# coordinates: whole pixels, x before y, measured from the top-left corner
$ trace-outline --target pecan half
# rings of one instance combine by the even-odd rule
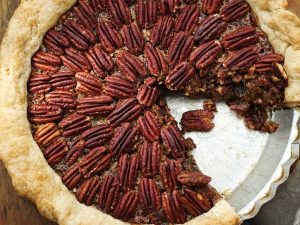
[[[62,61],[64,66],[68,68],[72,71],[76,72],[87,71],[91,70],[91,66],[89,63],[89,62],[83,53],[73,48],[69,48],[65,50],[66,54],[61,56],[60,57]]]
[[[227,49],[231,50],[235,50],[240,49],[246,47],[250,45],[256,44],[259,40],[259,36],[258,36],[255,28],[251,26],[245,26],[228,34],[223,37],[221,42],[223,46]]]
[[[222,47],[219,41],[211,41],[201,45],[193,51],[189,58],[189,62],[194,63],[197,69],[201,69],[205,68],[209,66],[216,61],[216,60],[218,56],[222,50]]]
[[[132,188],[136,182],[137,180],[137,178],[139,163],[138,155],[136,154],[130,156],[127,154],[125,154],[121,156],[118,162],[118,180],[120,184],[120,185],[123,189],[124,190],[128,190]]]
[[[76,100],[76,94],[72,92],[68,91],[60,90],[56,90],[46,94],[46,101],[50,104],[59,106],[65,109],[72,109],[76,108],[77,103]]]
[[[46,146],[50,144],[58,138],[61,134],[60,130],[58,128],[55,123],[48,123],[40,126],[35,130],[34,134],[34,138],[37,143],[42,146]]]
[[[183,32],[180,32],[176,34],[169,48],[168,53],[168,61],[171,67],[173,67],[177,65],[181,62],[187,59],[192,51],[193,47],[193,43],[194,41],[192,36],[187,35]]]
[[[214,124],[213,122],[214,116],[213,112],[206,110],[192,110],[194,111],[185,112],[182,117],[181,120],[181,124],[185,131],[193,131],[208,132],[214,128]]]
[[[40,94],[44,94],[50,91],[51,87],[51,84],[49,83],[51,79],[51,78],[49,75],[45,74],[33,74],[35,75],[31,75],[28,81],[28,87],[30,92],[33,93]]]
[[[101,45],[104,49],[106,51],[109,53],[112,53],[116,51],[114,50],[121,48],[123,45],[123,41],[121,36],[118,32],[114,27],[111,22],[106,21],[102,20],[99,20],[97,28],[97,31]]]
[[[160,174],[161,180],[164,186],[167,190],[172,190],[176,188],[177,184],[177,174],[178,176],[181,172],[181,168],[180,165],[177,161],[168,159],[161,164],[159,170],[160,170]]]
[[[137,98],[140,104],[148,107],[152,106],[155,103],[159,96],[159,91],[157,85],[153,86],[147,85],[148,84],[142,84],[138,90]]]
[[[147,73],[147,71],[145,67],[141,61],[137,57],[133,55],[128,52],[124,51],[124,52],[119,53],[116,58],[116,63],[118,67],[122,74],[123,75],[130,81],[132,82],[136,82],[139,77],[145,77]]]
[[[113,71],[114,67],[114,63],[110,55],[103,50],[102,49],[100,45],[95,45],[95,46],[91,48],[88,52],[85,52],[86,57],[92,66],[95,72],[102,78],[106,77],[106,72],[109,73]]]
[[[118,218],[122,218],[124,220],[128,220],[133,215],[136,210],[138,203],[138,194],[134,191],[128,191],[130,192],[126,192],[121,199],[117,207],[114,211],[114,217]]]
[[[210,15],[216,13],[220,8],[223,1],[221,0],[202,0],[202,11],[206,14]]]
[[[110,164],[112,156],[109,153],[107,148],[103,147],[98,147],[93,149],[85,156],[83,158],[79,164],[80,165],[79,170],[80,172],[85,178],[89,178],[96,174],[98,174],[106,169],[107,169]]]
[[[145,42],[142,31],[133,21],[130,25],[127,26],[123,26],[121,30],[121,34],[125,42],[125,46],[128,48],[128,51],[136,55],[142,53],[144,48]]]
[[[231,70],[238,70],[248,68],[255,64],[257,61],[259,57],[257,50],[252,47],[248,47],[246,48],[236,52],[231,52],[227,58],[224,63],[224,66]]]
[[[45,71],[53,72],[57,72],[61,63],[61,61],[59,57],[51,53],[47,52],[41,52],[42,51],[35,53],[35,54],[32,58],[32,65],[38,69]]]
[[[79,171],[79,164],[74,164],[76,165],[71,166],[62,177],[62,180],[63,182],[69,190],[71,190],[76,187],[76,186],[82,182],[83,177],[81,173]]]
[[[107,4],[106,0],[90,0],[91,4],[91,5],[93,8],[94,9],[97,11],[101,11],[105,9],[107,5]]]
[[[76,196],[79,201],[80,202],[85,204],[88,206],[92,205],[94,201],[94,199],[100,188],[100,181],[98,177],[92,177],[92,178],[85,180],[79,187],[76,193]]]
[[[162,15],[174,13],[176,12],[180,3],[180,0],[158,0],[159,2],[159,6],[160,12]]]
[[[57,55],[62,55],[64,52],[64,48],[66,48],[70,46],[70,41],[66,36],[59,32],[53,29],[49,31],[48,31],[43,40],[43,42],[46,48],[50,50],[53,53]]]
[[[92,30],[95,28],[97,21],[96,22],[96,17],[94,9],[89,3],[89,2],[83,0],[79,0],[77,5],[76,3],[76,5],[72,7],[72,11],[76,18],[86,27],[90,30]]]
[[[93,75],[89,73],[85,72],[78,72],[80,73],[76,73],[75,77],[77,81],[77,88],[76,86],[77,91],[78,91],[87,95],[94,95],[101,94],[102,90],[102,83],[100,79]]]
[[[211,179],[211,177],[205,175],[199,172],[183,172],[178,175],[177,176],[177,180],[182,184],[189,187],[201,187],[205,186],[210,183]]]
[[[144,28],[149,28],[153,27],[157,19],[158,13],[158,5],[156,0],[155,1],[151,0],[138,0],[138,1],[135,6],[135,8],[136,20],[139,27],[143,29]]]
[[[153,46],[160,46],[161,49],[167,49],[169,46],[173,38],[173,31],[175,26],[175,22],[173,17],[169,16],[160,16],[157,22],[153,28],[151,32],[150,40],[151,40]]]
[[[132,150],[131,148],[133,147],[137,140],[138,129],[136,127],[132,127],[130,123],[125,123],[120,127],[116,128],[115,133],[110,144],[110,146],[109,148],[112,154],[116,156],[121,154],[130,152]]]
[[[242,18],[248,14],[251,10],[251,9],[247,2],[243,0],[232,0],[231,2],[230,0],[228,4],[223,7],[220,13],[222,17],[225,21],[229,22]]]
[[[167,74],[168,70],[168,67],[165,60],[164,56],[160,50],[151,46],[146,46],[144,50],[144,54],[147,60],[147,65],[148,69],[151,74],[156,76],[159,77],[159,76]]]
[[[184,8],[181,13],[178,17],[176,21],[175,28],[175,32],[178,32],[183,31],[189,33],[193,32],[197,23],[198,19],[200,15],[200,9],[197,3],[192,5],[189,5]]]
[[[112,112],[115,107],[113,104],[113,99],[109,96],[101,95],[103,96],[97,96],[82,98],[78,100],[77,111],[80,114],[82,114],[90,116],[102,115],[106,115]]]
[[[82,154],[84,149],[85,143],[83,140],[79,140],[75,142],[72,147],[68,152],[66,156],[66,161],[68,166],[70,166],[77,162],[77,161]]]
[[[129,24],[131,20],[131,13],[129,8],[125,2],[124,0],[109,0],[111,1],[107,1],[108,7],[108,11],[111,19],[115,25],[119,28],[123,26],[125,24]]]
[[[54,142],[48,146],[43,150],[44,155],[49,165],[53,165],[52,166],[60,162],[64,158],[68,151],[68,146],[65,140],[63,139],[58,139],[58,140]]]
[[[272,72],[275,64],[277,63],[281,64],[284,63],[284,57],[281,55],[272,53],[260,57],[257,62],[254,66],[255,68],[255,72],[260,73],[265,73]]]
[[[117,74],[105,78],[106,84],[104,90],[104,92],[105,94],[115,98],[121,98],[123,99],[132,97],[137,93],[137,89],[135,84],[129,81],[121,76]]]
[[[144,213],[145,212],[149,213],[152,212],[159,211],[161,207],[161,198],[160,191],[157,186],[155,181],[156,180],[143,178],[140,182],[139,185],[139,199],[141,207]]]
[[[213,14],[203,19],[199,26],[196,30],[195,35],[195,40],[200,43],[203,43],[208,41],[213,40],[220,36],[220,35],[226,31],[227,27],[227,23],[222,19],[220,15],[216,14]]]
[[[60,71],[56,73],[50,75],[51,77],[50,83],[51,85],[54,89],[63,90],[67,90],[74,89],[76,86],[75,76],[74,72],[70,71]]]
[[[166,80],[165,82],[168,88],[175,90],[177,90],[183,88],[194,75],[195,74],[195,70],[193,66],[186,62],[182,62],[176,66],[169,74],[166,78]]]
[[[151,143],[150,143],[146,141],[141,145],[139,152],[140,160],[140,169],[144,177],[152,177],[157,175],[159,171],[159,167],[161,159],[162,154],[161,147],[159,143],[160,142],[155,141]]]
[[[183,206],[188,212],[194,216],[197,216],[209,211],[211,208],[211,204],[207,198],[207,197],[202,194],[194,192],[194,191],[188,189],[184,189],[183,193],[184,194],[180,195],[179,200]]]
[[[85,50],[89,49],[90,45],[94,44],[96,41],[96,37],[92,31],[82,25],[78,22],[73,21],[69,20],[70,21],[66,22],[62,28],[62,31],[69,37],[71,42],[75,47],[77,49],[82,51]]]
[[[103,182],[101,186],[98,198],[99,206],[107,212],[110,212],[114,210],[117,206],[119,202],[120,194],[120,186],[118,181],[117,178],[111,175],[107,175],[103,178]]]
[[[185,214],[184,210],[180,201],[179,202],[180,195],[178,191],[175,190],[171,193],[164,192],[162,195],[162,207],[166,216],[171,223],[181,224],[185,223],[186,219],[185,218]]]
[[[39,124],[53,122],[60,120],[62,117],[62,108],[58,106],[54,105],[40,104],[34,104],[28,108],[30,109],[28,110],[31,116],[32,117],[30,119],[34,122]]]
[[[154,141],[159,139],[160,131],[160,126],[158,120],[156,116],[153,112],[149,111],[144,112],[144,116],[140,116],[138,119],[138,124],[144,136],[150,141]]]
[[[127,99],[122,102],[118,103],[117,107],[111,112],[107,118],[107,119],[112,126],[116,126],[122,123],[123,122],[131,121],[137,117],[141,112],[141,107],[138,103],[134,98],[130,98],[132,99]]]
[[[85,147],[90,148],[92,148],[100,146],[105,143],[112,138],[113,134],[113,130],[108,125],[102,124],[89,129],[83,132],[81,136],[82,138],[85,142]]]
[[[70,137],[75,136],[90,128],[91,124],[90,122],[90,118],[86,116],[77,114],[78,113],[74,113],[64,118],[59,124],[59,126],[63,131],[62,133],[64,137]]]

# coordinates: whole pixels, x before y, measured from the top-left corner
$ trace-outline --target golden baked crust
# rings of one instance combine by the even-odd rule
[[[53,171],[44,158],[39,148],[32,137],[29,123],[27,119],[27,82],[31,68],[31,58],[34,53],[40,46],[44,35],[56,22],[60,16],[74,4],[77,0],[28,0],[22,2],[10,22],[0,50],[0,121],[1,125],[0,138],[0,158],[4,163],[12,179],[13,185],[19,193],[35,202],[40,212],[46,217],[57,222],[62,225],[101,225],[112,224],[116,225],[125,223],[99,211],[93,207],[89,207],[79,203],[74,196],[65,186],[58,175]],[[198,217],[186,224],[200,224],[233,225],[241,223],[239,217],[231,207],[225,200],[220,200],[212,210],[208,213]]]

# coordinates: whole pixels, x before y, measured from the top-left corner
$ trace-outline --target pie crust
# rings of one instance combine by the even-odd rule
[[[93,208],[79,203],[75,197],[65,186],[58,175],[51,169],[33,138],[27,116],[27,82],[31,69],[31,58],[41,45],[43,36],[50,28],[54,26],[60,16],[74,4],[76,0],[28,0],[21,3],[10,22],[5,36],[2,42],[0,52],[0,121],[1,125],[0,138],[0,158],[4,163],[12,179],[13,185],[20,195],[24,196],[35,202],[40,212],[46,217],[63,225],[116,224],[127,224]],[[300,105],[300,69],[300,63],[297,59],[300,54],[300,19],[291,12],[286,9],[287,5],[286,0],[247,0],[258,17],[261,27],[267,34],[276,52],[285,56],[285,69],[289,78],[289,84],[285,94],[287,106],[295,107]],[[224,200],[220,200],[210,211],[186,223],[191,225],[195,224],[202,225],[231,225],[240,224],[241,220],[232,207]]]

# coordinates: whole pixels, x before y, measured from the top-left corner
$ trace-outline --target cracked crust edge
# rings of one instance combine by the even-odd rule
[[[101,212],[97,209],[80,204],[72,193],[67,190],[60,178],[48,165],[32,136],[27,118],[27,82],[31,68],[31,57],[40,46],[44,35],[56,22],[60,16],[74,4],[76,0],[28,0],[21,3],[10,22],[0,48],[0,122],[2,128],[0,132],[0,157],[3,161],[11,177],[15,189],[22,195],[35,202],[40,212],[46,217],[63,225],[84,225],[93,224],[97,225],[108,224],[127,224]],[[289,86],[286,91],[286,101],[288,106],[298,106],[300,102],[300,88],[297,88],[300,81],[300,63],[296,60],[300,54],[300,19],[295,15],[286,9],[287,5],[285,0],[248,0],[259,20],[261,28],[267,33],[275,51],[285,56],[286,60],[284,67],[289,77]],[[231,225],[240,224],[240,219],[231,206],[224,200],[220,200],[210,211],[186,223],[190,225]]]

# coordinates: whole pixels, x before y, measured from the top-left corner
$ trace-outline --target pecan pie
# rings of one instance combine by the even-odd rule
[[[195,147],[192,140],[184,138],[183,131],[196,131],[209,132],[214,126],[213,119],[217,101],[225,101],[231,109],[244,119],[247,128],[267,132],[275,132],[278,126],[270,120],[268,114],[272,110],[300,106],[300,66],[297,60],[300,56],[300,20],[286,9],[286,1],[282,0],[72,0],[29,0],[22,2],[11,21],[1,46],[0,65],[1,72],[0,89],[1,146],[0,157],[4,162],[18,191],[35,202],[43,215],[61,224],[79,225],[100,224],[198,224],[211,225],[240,224],[240,219],[231,206],[209,185],[212,178],[204,174],[198,169],[191,152]],[[185,113],[181,119],[182,131],[171,114],[164,96],[167,91],[181,93],[194,98],[206,98],[203,109]]]

